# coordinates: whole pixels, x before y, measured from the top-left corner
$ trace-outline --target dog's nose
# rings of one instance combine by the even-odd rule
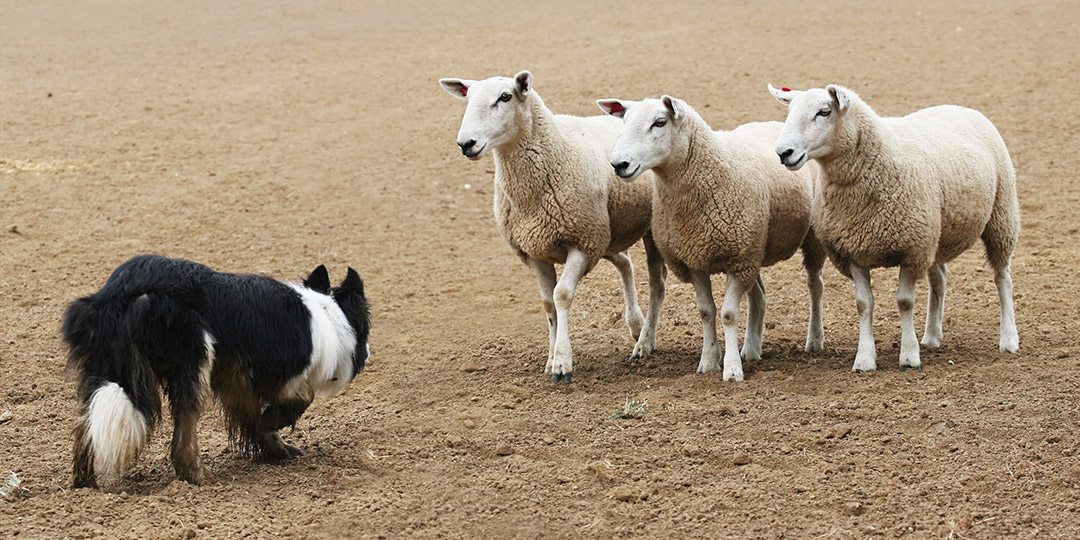
[[[463,154],[467,154],[469,150],[473,148],[477,141],[475,140],[469,140],[465,142],[459,142],[458,144]]]
[[[788,162],[788,160],[794,152],[794,149],[790,148],[778,153],[781,163],[786,165]]]
[[[621,161],[619,162],[613,162],[611,163],[616,173],[621,174],[626,171],[626,170],[630,165],[628,161]]]

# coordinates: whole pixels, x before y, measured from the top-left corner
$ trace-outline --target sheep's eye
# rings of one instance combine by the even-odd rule
[[[498,101],[498,102],[502,102],[505,103],[510,101],[512,97],[511,93],[505,92],[499,96]]]
[[[655,120],[652,125],[651,128],[657,128],[662,127],[666,125],[667,121],[664,117],[659,119]]]
[[[816,115],[816,117],[826,117],[830,116],[831,112],[831,109],[822,109],[824,110],[819,110]]]

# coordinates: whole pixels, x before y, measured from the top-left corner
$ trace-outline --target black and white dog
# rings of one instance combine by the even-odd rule
[[[326,267],[318,266],[301,285],[259,276],[222,273],[190,261],[139,255],[118,267],[98,293],[72,301],[64,316],[62,334],[71,351],[67,368],[76,370],[81,414],[75,428],[73,479],[74,487],[97,487],[97,479],[122,474],[136,459],[161,415],[159,386],[165,390],[174,422],[171,456],[178,478],[197,484],[204,481],[195,428],[203,406],[212,393],[221,402],[231,439],[252,455],[266,459],[289,459],[301,452],[283,441],[277,430],[294,425],[316,396],[339,394],[363,368],[369,354],[369,312],[361,278],[351,267],[339,287],[331,287]]]

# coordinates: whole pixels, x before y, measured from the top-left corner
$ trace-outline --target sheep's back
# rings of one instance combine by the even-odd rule
[[[891,122],[901,148],[900,158],[908,163],[909,181],[927,186],[939,193],[941,233],[935,259],[942,262],[951,260],[968,248],[979,238],[991,214],[1002,166],[1009,158],[1003,141],[994,125],[978,111],[958,106],[946,105],[921,110]]]

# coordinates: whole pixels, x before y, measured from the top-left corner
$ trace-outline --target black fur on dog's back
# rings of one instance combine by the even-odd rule
[[[69,368],[79,372],[78,392],[82,415],[77,425],[74,471],[76,485],[95,486],[98,472],[119,472],[136,457],[143,440],[160,417],[159,384],[166,392],[174,419],[173,460],[179,477],[197,483],[203,481],[194,429],[205,396],[212,390],[221,399],[231,437],[245,449],[270,458],[292,457],[299,451],[283,443],[275,430],[295,423],[315,395],[309,381],[301,377],[312,363],[312,311],[296,288],[268,277],[220,273],[198,263],[155,256],[138,256],[120,265],[96,294],[73,301],[64,316],[62,333],[70,348]],[[333,297],[357,339],[352,353],[353,377],[362,369],[367,357],[367,340],[370,323],[362,282],[352,269],[341,287],[331,289],[325,268],[320,266],[305,282],[305,287]],[[116,432],[121,443],[110,447],[101,430]],[[95,393],[104,389],[101,404],[96,404]],[[108,388],[117,384],[123,395]]]

